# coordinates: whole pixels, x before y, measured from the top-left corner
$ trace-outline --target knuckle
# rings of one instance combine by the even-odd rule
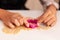
[[[45,18],[43,15],[40,19],[40,20],[44,20]]]

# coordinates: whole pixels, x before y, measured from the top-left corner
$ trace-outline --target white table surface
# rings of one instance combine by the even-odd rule
[[[21,30],[18,34],[6,34],[2,32],[2,28],[5,26],[3,24],[0,20],[0,40],[60,40],[60,11],[58,11],[57,14],[57,22],[55,26],[48,30],[36,30],[36,29],[28,31]],[[27,16],[34,17],[34,18],[42,14],[42,12],[38,11],[18,11],[15,10],[11,12],[15,12],[22,13],[22,15]]]

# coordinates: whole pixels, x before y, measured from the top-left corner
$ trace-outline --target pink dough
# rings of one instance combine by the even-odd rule
[[[37,20],[33,20],[29,19],[30,20],[27,20],[29,24],[29,28],[35,28],[39,25],[37,25]]]

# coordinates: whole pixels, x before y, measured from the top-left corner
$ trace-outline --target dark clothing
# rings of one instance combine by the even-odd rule
[[[59,11],[60,9],[60,0],[59,2]]]
[[[4,9],[13,10],[27,10],[27,7],[26,9],[25,4],[27,0],[0,0],[0,8]]]

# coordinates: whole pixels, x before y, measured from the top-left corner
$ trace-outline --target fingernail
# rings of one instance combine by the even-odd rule
[[[38,27],[40,24],[41,23],[37,23]]]
[[[20,23],[22,26],[23,24],[23,20],[21,18]]]
[[[50,25],[53,26],[54,26],[54,24]]]
[[[10,25],[9,23],[10,28],[14,29],[16,27],[10,23]]]
[[[27,27],[29,27],[29,24],[26,24]]]
[[[16,18],[15,21],[15,22],[17,26],[20,26],[20,24]]]

